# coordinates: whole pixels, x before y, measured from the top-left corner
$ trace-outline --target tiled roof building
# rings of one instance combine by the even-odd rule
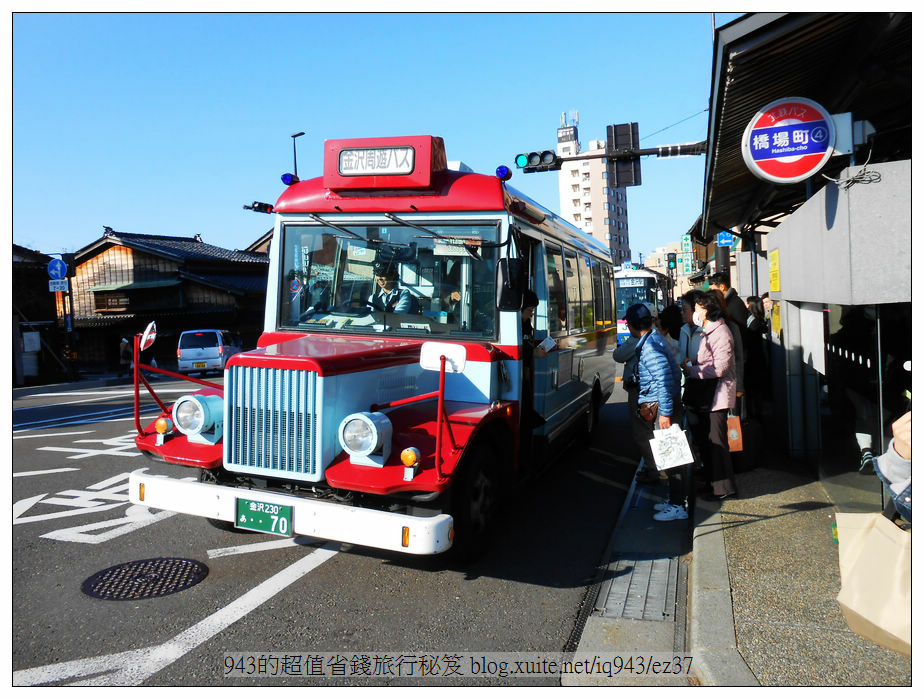
[[[78,351],[81,366],[111,366],[116,363],[119,338],[141,331],[148,322],[155,320],[158,326],[157,355],[166,362],[175,361],[175,339],[183,330],[210,327],[232,330],[241,333],[246,345],[253,346],[261,329],[268,265],[268,255],[229,249],[206,243],[199,235],[187,237],[152,235],[119,232],[106,227],[103,236],[75,253],[75,275],[72,280],[74,325],[79,334]],[[63,295],[59,295],[59,314],[64,316]]]

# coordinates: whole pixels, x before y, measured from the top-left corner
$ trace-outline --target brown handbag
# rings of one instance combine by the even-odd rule
[[[638,416],[644,421],[649,424],[654,424],[658,416],[658,401],[641,403],[638,405]]]

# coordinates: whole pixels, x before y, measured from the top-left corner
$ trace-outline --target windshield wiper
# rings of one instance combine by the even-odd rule
[[[366,241],[366,238],[346,228],[325,220],[315,214],[307,213],[306,215],[311,219],[322,225],[336,230],[345,233],[355,239]]]
[[[448,241],[455,245],[459,244],[459,240],[440,234],[423,227],[402,219],[391,213],[385,212],[384,215],[388,218],[397,223],[420,231],[428,234],[428,235],[441,240]],[[483,259],[477,250],[477,246],[463,242],[462,245],[468,254],[477,261],[483,261]]]

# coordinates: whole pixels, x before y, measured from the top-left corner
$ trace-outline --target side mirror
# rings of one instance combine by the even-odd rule
[[[503,258],[498,262],[497,271],[497,283],[496,304],[499,311],[518,311],[522,308],[523,294],[526,287],[525,266],[520,259]]]
[[[154,342],[156,338],[156,325],[155,321],[151,321],[143,333],[140,343],[140,350],[142,351],[148,349]]]
[[[420,365],[422,369],[440,371],[441,367],[440,356],[446,356],[446,372],[451,373],[460,373],[464,370],[466,361],[466,351],[464,346],[456,344],[430,341],[425,343],[421,346]]]

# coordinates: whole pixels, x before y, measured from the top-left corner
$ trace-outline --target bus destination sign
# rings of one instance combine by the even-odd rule
[[[412,173],[414,169],[415,153],[412,147],[399,147],[380,148],[344,149],[340,151],[338,169],[339,173],[344,176],[383,175],[406,175]]]
[[[430,136],[345,139],[325,140],[325,152],[323,186],[333,190],[427,188],[432,185],[434,173],[445,170],[447,166],[443,139]]]
[[[774,101],[757,112],[744,132],[741,145],[743,158],[750,171],[759,178],[781,184],[797,183],[817,173],[826,163],[832,154],[836,139],[836,129],[832,117],[820,104],[805,98],[792,97]]]

